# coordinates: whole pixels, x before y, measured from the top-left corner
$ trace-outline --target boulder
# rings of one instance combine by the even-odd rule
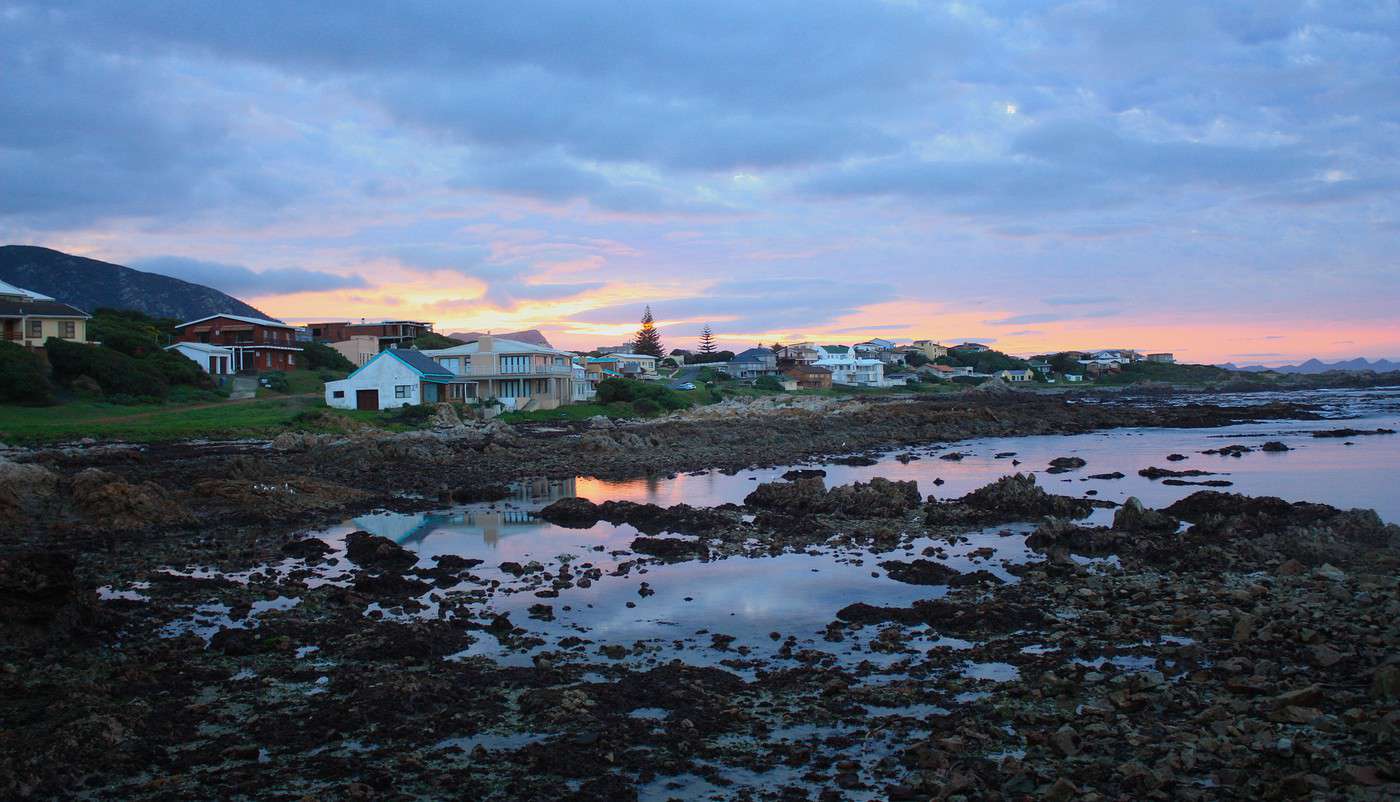
[[[541,509],[538,514],[542,519],[560,526],[585,529],[594,526],[601,518],[599,507],[588,499],[579,497],[562,498]]]
[[[1181,523],[1175,518],[1159,511],[1146,508],[1137,497],[1130,497],[1114,514],[1113,529],[1132,532],[1175,532]]]
[[[878,563],[891,579],[908,584],[925,585],[947,585],[961,573],[939,562],[923,559],[916,559],[910,562],[888,561]]]
[[[15,462],[0,456],[0,522],[16,523],[22,520],[32,520],[40,514],[43,506],[55,496],[59,481],[58,475],[42,466]]]
[[[634,539],[629,547],[633,552],[660,557],[668,560],[697,559],[707,559],[710,554],[705,542],[675,538],[642,536]]]
[[[947,501],[932,501],[927,505],[926,522],[931,525],[947,525],[1035,520],[1048,516],[1063,518],[1083,518],[1093,509],[1088,501],[1050,494],[1038,486],[1034,474],[1019,474],[1003,477],[958,499]]]
[[[418,560],[417,555],[405,549],[390,539],[362,531],[356,531],[347,535],[345,540],[347,556],[351,561],[363,567],[386,571],[404,571],[416,564]]]
[[[131,484],[101,469],[89,468],[77,474],[72,481],[72,497],[80,511],[94,523],[113,530],[132,530],[155,526],[163,526],[193,523],[194,519],[191,513],[171,498],[169,492],[152,482]]]
[[[1047,472],[1053,474],[1063,473],[1083,467],[1087,464],[1084,459],[1077,457],[1058,457],[1051,460]]]

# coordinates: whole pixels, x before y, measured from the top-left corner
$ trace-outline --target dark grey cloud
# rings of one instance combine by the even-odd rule
[[[176,256],[158,256],[134,261],[130,266],[144,271],[161,274],[212,287],[232,295],[246,297],[363,288],[369,286],[365,279],[358,275],[345,275],[299,268],[274,268],[256,271],[244,266]]]

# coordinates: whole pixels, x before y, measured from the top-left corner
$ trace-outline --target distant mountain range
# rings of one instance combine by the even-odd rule
[[[1282,373],[1315,374],[1333,371],[1372,371],[1380,373],[1400,370],[1400,362],[1383,359],[1378,359],[1373,362],[1363,358],[1328,363],[1312,358],[1300,364],[1272,367],[1258,365],[1238,366],[1230,362],[1219,366],[1227,369],[1245,372],[1261,372],[1270,371]]]
[[[270,319],[268,315],[246,303],[215,289],[174,278],[35,246],[0,245],[0,279],[16,286],[47,295],[90,313],[99,308],[136,310],[155,317],[174,318],[185,321],[222,313]]]

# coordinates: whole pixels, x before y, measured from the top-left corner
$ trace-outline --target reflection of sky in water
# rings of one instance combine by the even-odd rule
[[[1311,421],[1278,421],[1204,429],[1124,429],[1088,434],[976,439],[937,447],[891,451],[877,465],[860,467],[824,465],[828,487],[877,477],[918,481],[922,495],[953,499],[1015,471],[1035,471],[1042,486],[1051,492],[1074,495],[1097,489],[1097,498],[1121,502],[1134,495],[1151,507],[1166,506],[1204,487],[1169,486],[1137,476],[1139,470],[1150,466],[1214,471],[1229,474],[1194,479],[1225,479],[1235,484],[1223,490],[1251,495],[1276,495],[1291,501],[1315,501],[1345,508],[1374,508],[1388,521],[1400,521],[1400,497],[1391,492],[1394,471],[1400,467],[1400,435],[1363,436],[1349,439],[1311,438],[1313,430],[1347,427],[1359,429],[1400,428],[1400,415],[1391,407],[1359,419]],[[711,506],[741,501],[759,482],[774,481],[793,466],[747,470],[731,476],[718,471],[676,477],[614,481],[578,478],[577,494],[598,502],[610,499],[673,505]],[[1198,453],[1234,443],[1257,446],[1268,440],[1280,440],[1294,450],[1281,453],[1252,452],[1238,459]],[[1086,467],[1060,475],[1044,474],[1050,460],[1061,455],[1085,458]],[[1088,480],[1088,475],[1121,472],[1126,478],[1118,480]],[[903,465],[892,456],[908,451],[922,457]],[[937,459],[952,450],[966,455],[960,462]],[[1188,460],[1170,463],[1164,458],[1173,452],[1189,456]],[[1002,452],[1014,452],[1021,465],[1013,466],[1011,458],[995,459]],[[937,477],[946,484],[933,485]]]

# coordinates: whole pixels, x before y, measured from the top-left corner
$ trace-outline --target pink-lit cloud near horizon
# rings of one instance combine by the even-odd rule
[[[1400,358],[1400,153],[1400,14],[1393,4],[1194,2],[1176,4],[803,2],[594,4],[491,2],[374,8],[358,4],[95,3],[0,2],[0,242],[36,244],[189,279],[224,290],[283,320],[419,318],[443,331],[541,329],[559,346],[584,349],[626,340],[649,303],[670,347],[691,347],[706,323],[729,348],[796,340],[975,339],[1019,355],[1100,346],[1172,352],[1185,361],[1277,364],[1319,358]]]

